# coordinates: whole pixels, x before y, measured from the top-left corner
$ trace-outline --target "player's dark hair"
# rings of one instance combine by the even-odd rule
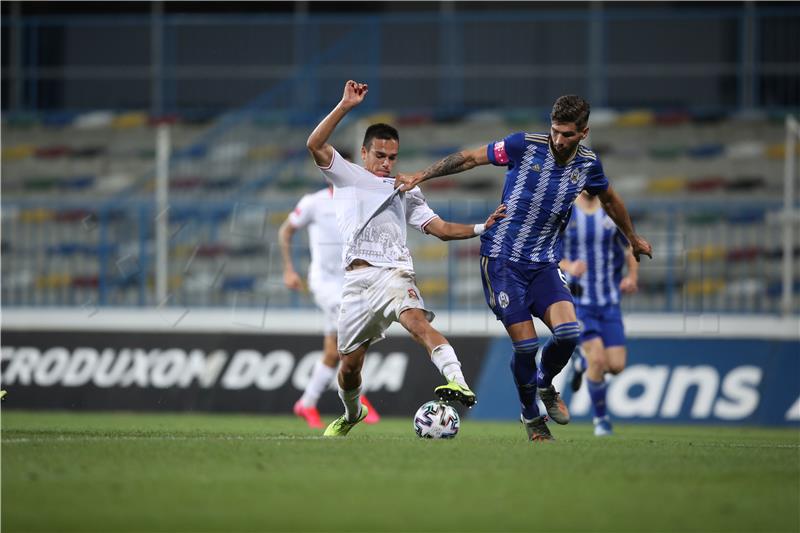
[[[384,123],[377,123],[368,127],[364,135],[363,145],[368,151],[370,147],[373,139],[396,140],[399,144],[399,132],[393,127]]]
[[[575,95],[563,95],[556,100],[551,111],[551,121],[557,123],[575,123],[578,129],[584,129],[588,123],[590,112],[590,105],[586,100],[579,96]]]

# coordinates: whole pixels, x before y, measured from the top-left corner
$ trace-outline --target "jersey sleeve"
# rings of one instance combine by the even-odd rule
[[[592,195],[597,195],[607,190],[609,186],[609,183],[604,173],[602,165],[599,158],[594,160],[588,170],[586,182],[584,188],[586,190]]]
[[[289,223],[295,228],[303,228],[310,224],[313,219],[313,199],[311,195],[305,195],[299,201],[293,211],[289,214],[288,219]]]
[[[490,162],[496,166],[507,166],[513,161],[519,161],[524,153],[525,143],[525,133],[519,132],[507,136],[502,140],[487,144],[487,155]]]
[[[358,180],[358,174],[353,167],[360,168],[346,160],[333,148],[333,157],[330,163],[327,167],[318,167],[329,181],[339,187],[344,187],[352,185]]]
[[[429,206],[420,189],[417,187],[406,193],[406,219],[407,223],[423,233],[426,233],[425,228],[427,224],[438,216]]]

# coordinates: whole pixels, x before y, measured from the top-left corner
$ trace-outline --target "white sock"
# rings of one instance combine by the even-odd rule
[[[315,407],[321,394],[330,386],[331,382],[337,371],[337,367],[331,368],[327,366],[320,359],[315,365],[310,379],[301,398],[303,406],[307,408]]]
[[[355,420],[361,414],[361,404],[360,399],[361,391],[361,387],[350,390],[344,390],[339,387],[339,395],[345,407],[345,419],[351,422]]]
[[[442,375],[449,381],[454,381],[460,386],[468,388],[465,379],[461,370],[461,365],[451,345],[447,344],[443,344],[434,348],[431,353],[431,359]]]

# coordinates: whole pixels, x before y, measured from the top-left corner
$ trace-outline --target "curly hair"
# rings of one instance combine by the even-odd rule
[[[590,112],[590,103],[578,95],[563,95],[556,100],[553,106],[550,117],[552,122],[561,123],[575,123],[579,129],[585,128],[588,123]]]

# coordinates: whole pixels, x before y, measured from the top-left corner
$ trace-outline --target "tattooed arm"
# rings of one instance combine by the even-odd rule
[[[452,154],[437,162],[422,171],[410,175],[400,174],[396,177],[395,187],[405,192],[411,190],[420,183],[429,179],[442,176],[454,174],[468,170],[476,166],[489,164],[485,146],[471,150],[467,150]]]

